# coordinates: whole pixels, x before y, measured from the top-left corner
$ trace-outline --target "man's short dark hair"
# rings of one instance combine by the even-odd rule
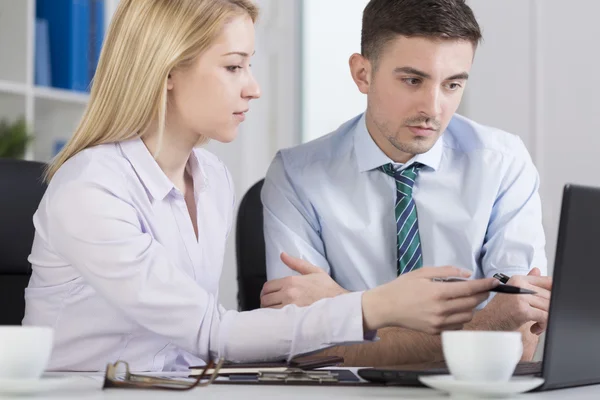
[[[480,28],[470,7],[462,0],[371,0],[364,10],[362,23],[361,52],[363,56],[373,62],[377,61],[384,46],[391,40],[400,35],[408,37],[419,37],[470,41],[475,48],[482,38]]]

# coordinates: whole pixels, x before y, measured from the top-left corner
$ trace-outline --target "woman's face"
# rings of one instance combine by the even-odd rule
[[[250,100],[260,98],[260,89],[250,69],[250,59],[254,52],[255,33],[252,19],[248,16],[239,16],[226,23],[216,41],[189,66],[175,70],[171,73],[168,84],[169,94],[169,102],[167,106],[167,125],[170,129],[183,130],[222,142],[229,142],[236,138],[239,124],[245,120],[245,114],[249,109]]]

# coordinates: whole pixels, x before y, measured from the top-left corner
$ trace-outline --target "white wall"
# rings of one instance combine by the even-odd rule
[[[544,225],[547,238],[546,250],[551,272],[553,265],[563,185],[568,182],[600,186],[600,175],[595,164],[600,146],[600,136],[596,131],[595,116],[600,108],[600,100],[595,92],[600,86],[600,77],[597,73],[600,61],[597,39],[600,35],[600,25],[596,22],[600,11],[600,3],[596,0],[574,0],[567,2],[560,0],[469,0],[484,31],[485,42],[477,54],[463,109],[466,115],[482,123],[494,125],[520,135],[524,140],[540,173]]]
[[[484,39],[477,51],[467,87],[459,112],[474,118],[479,122],[519,134],[529,148],[533,148],[533,139],[531,132],[530,116],[534,106],[533,86],[536,82],[529,79],[535,60],[530,32],[534,29],[531,24],[533,20],[531,3],[527,0],[470,0],[469,2],[481,27]],[[520,95],[515,95],[518,90]]]
[[[351,54],[360,52],[362,12],[369,0],[304,0],[302,36],[303,45],[302,76],[302,140],[308,141],[334,130],[345,121],[364,111],[366,107],[366,96],[360,93],[351,77],[348,61]]]

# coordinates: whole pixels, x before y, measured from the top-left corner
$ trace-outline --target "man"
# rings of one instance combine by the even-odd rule
[[[472,270],[474,278],[490,277],[499,272],[512,277],[508,283],[535,290],[537,295],[497,295],[482,305],[465,329],[490,330],[519,330],[523,333],[524,359],[532,359],[538,337],[546,326],[552,280],[546,275],[545,240],[541,220],[538,174],[522,141],[516,136],[475,123],[455,113],[462,98],[481,33],[471,9],[461,0],[371,0],[363,14],[361,54],[352,54],[349,63],[353,81],[368,100],[367,111],[342,125],[337,131],[315,141],[278,153],[266,176],[262,195],[269,280],[261,294],[262,307],[280,307],[290,303],[306,305],[323,298],[382,285],[400,275],[424,266],[452,265]],[[343,355],[349,365],[377,365],[424,362],[443,359],[439,337],[390,327],[379,332],[380,342],[327,350],[328,354]]]

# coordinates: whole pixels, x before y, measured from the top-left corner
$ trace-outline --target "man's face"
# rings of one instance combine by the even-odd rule
[[[399,36],[384,46],[375,65],[363,59],[353,63],[364,67],[364,83],[359,82],[353,65],[353,75],[362,93],[368,94],[367,126],[371,135],[382,150],[396,162],[406,162],[414,155],[426,152],[432,147],[445,129],[460,103],[474,56],[474,48],[471,42],[459,40],[444,40],[416,37],[410,38]]]

